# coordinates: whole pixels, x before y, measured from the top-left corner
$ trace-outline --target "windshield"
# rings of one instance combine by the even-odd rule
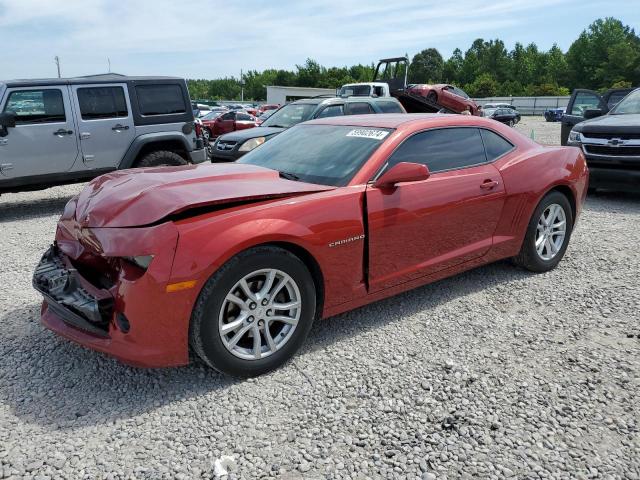
[[[295,103],[286,105],[279,109],[264,122],[261,126],[270,127],[280,127],[287,128],[310,119],[318,104]]]
[[[202,120],[212,120],[216,118],[222,114],[224,112],[222,111],[212,111],[201,117]]]
[[[339,96],[343,97],[356,96],[370,96],[371,88],[369,85],[348,85],[342,87],[339,92]]]
[[[277,170],[290,178],[312,183],[335,186],[346,186],[392,130],[377,128],[328,125],[301,125],[284,132],[244,156],[236,162],[261,166]]]
[[[622,100],[611,110],[610,114],[640,114],[640,88],[631,93]]]

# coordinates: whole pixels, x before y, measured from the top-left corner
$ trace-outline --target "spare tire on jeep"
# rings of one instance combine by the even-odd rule
[[[161,150],[152,152],[145,155],[139,160],[135,164],[136,167],[146,167],[169,166],[175,166],[186,165],[188,162],[182,157],[176,153],[169,151],[165,151]]]

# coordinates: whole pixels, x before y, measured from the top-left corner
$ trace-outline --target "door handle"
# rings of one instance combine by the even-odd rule
[[[53,131],[53,135],[60,136],[68,135],[72,135],[73,133],[73,131],[72,130],[60,129],[54,132]]]
[[[485,190],[490,190],[498,186],[499,182],[494,180],[486,179],[479,187]]]
[[[112,128],[113,131],[128,130],[130,127],[128,125],[124,125],[118,124],[113,127]]]

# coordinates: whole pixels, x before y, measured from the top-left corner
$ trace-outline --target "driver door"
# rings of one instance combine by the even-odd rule
[[[565,113],[562,118],[561,129],[561,145],[566,145],[568,140],[569,134],[573,127],[584,120],[584,112],[589,109],[600,109],[605,113],[609,110],[603,97],[595,91],[584,89],[575,89],[571,96]]]
[[[487,159],[479,130],[475,128],[444,128],[425,131],[415,134],[398,147],[389,159],[385,170],[400,162],[423,163],[429,168],[431,175],[427,180],[404,183],[385,189],[369,186],[366,193],[368,217],[369,265],[369,289],[373,292],[398,285],[469,261],[484,255],[490,249],[505,198],[505,191],[500,172]]]

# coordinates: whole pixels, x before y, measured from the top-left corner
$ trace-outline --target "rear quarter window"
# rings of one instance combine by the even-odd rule
[[[165,115],[185,113],[187,109],[184,99],[182,88],[176,84],[163,84],[159,85],[139,85],[135,87],[141,114],[145,116],[158,115]]]
[[[484,129],[480,129],[482,140],[484,144],[487,159],[488,163],[493,161],[509,152],[515,148],[515,146],[499,135],[489,130]]]
[[[378,102],[376,103],[380,109],[382,113],[404,113],[401,106],[397,103],[393,102]]]

